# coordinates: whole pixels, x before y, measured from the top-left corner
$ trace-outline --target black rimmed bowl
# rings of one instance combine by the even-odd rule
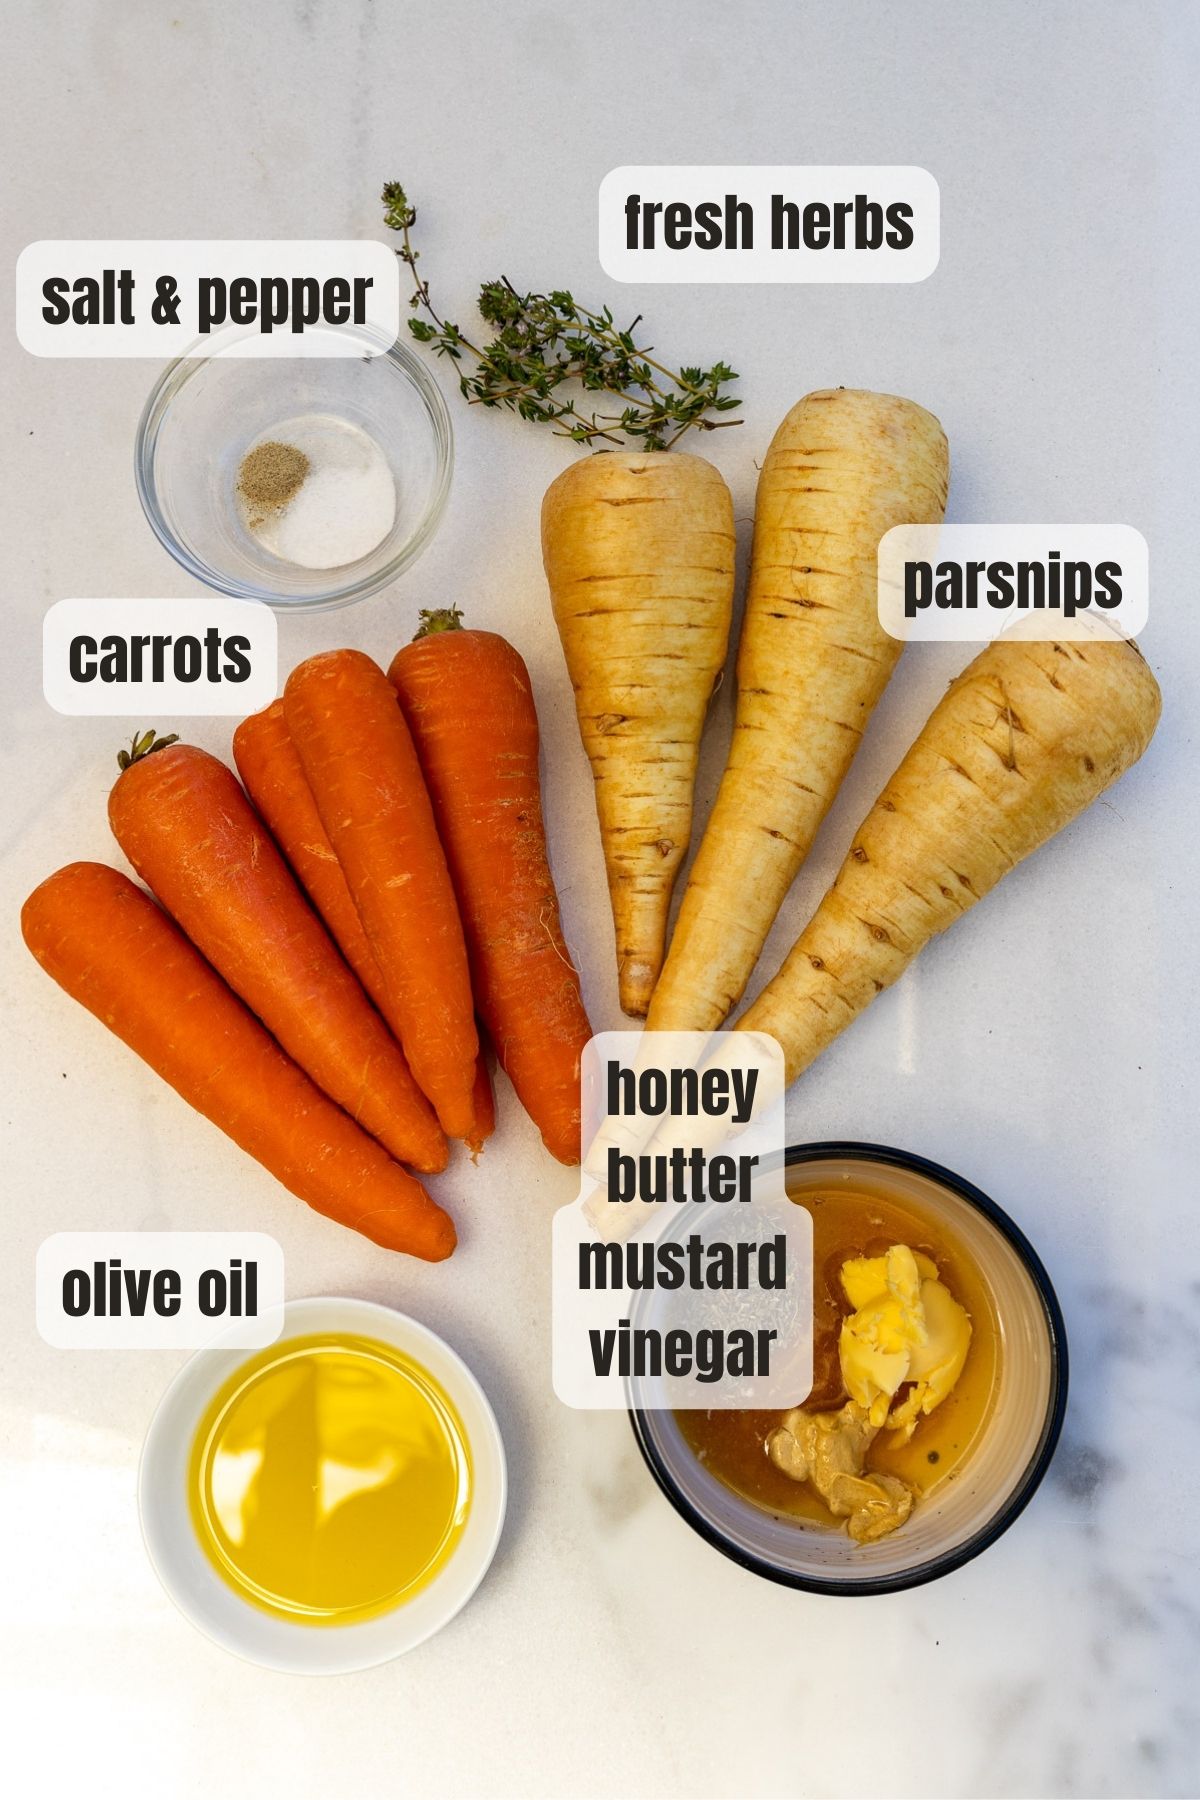
[[[1046,1270],[1022,1232],[994,1201],[961,1177],[921,1157],[884,1146],[831,1141],[787,1149],[784,1155],[789,1193],[798,1196],[867,1180],[939,1227],[973,1260],[991,1296],[999,1338],[998,1374],[989,1412],[977,1440],[953,1478],[919,1501],[904,1527],[873,1544],[857,1545],[842,1531],[811,1526],[758,1507],[726,1487],[699,1462],[670,1410],[636,1405],[629,1410],[638,1446],[661,1489],[687,1523],[713,1546],[755,1574],[806,1591],[838,1596],[896,1592],[939,1578],[979,1555],[1014,1523],[1039,1485],[1057,1446],[1066,1405],[1068,1374],[1067,1342],[1061,1310]]]

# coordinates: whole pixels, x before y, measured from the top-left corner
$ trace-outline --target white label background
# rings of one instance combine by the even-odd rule
[[[278,691],[278,635],[276,615],[264,604],[215,594],[171,599],[62,599],[49,609],[43,620],[43,694],[49,706],[67,716],[144,717],[152,711],[165,716],[246,716],[273,703]],[[98,674],[85,684],[72,679],[69,662],[71,642],[81,634],[99,643],[105,636],[194,637],[203,643],[206,632],[214,626],[224,639],[234,636],[248,640],[251,672],[245,681],[179,681],[171,668],[171,646],[165,653],[166,678],[158,683],[147,677],[137,682],[103,682]]]
[[[57,1233],[40,1244],[36,1265],[36,1314],[39,1333],[48,1344],[63,1349],[134,1349],[197,1348],[219,1336],[232,1347],[259,1348],[276,1340],[283,1325],[284,1259],[281,1245],[267,1234],[252,1232],[98,1232]],[[149,1307],[144,1316],[72,1317],[63,1308],[63,1281],[70,1271],[81,1268],[91,1276],[95,1262],[107,1264],[113,1258],[129,1270],[174,1270],[180,1277],[180,1308],[176,1315],[162,1318]],[[258,1264],[257,1314],[254,1318],[206,1317],[197,1305],[200,1275],[213,1268],[228,1273],[233,1258]]]
[[[399,328],[400,294],[398,261],[392,248],[376,239],[342,240],[167,240],[41,240],[25,247],[16,265],[16,322],[18,339],[25,350],[40,357],[145,357],[162,359],[213,354],[221,327],[201,338],[197,285],[202,276],[230,281],[246,276],[260,283],[264,277],[330,279],[370,278],[364,327],[315,325],[296,335],[287,324],[263,335],[255,325],[224,328],[237,334],[236,344],[222,347],[224,353],[250,357],[357,356],[379,354],[392,344]],[[105,269],[130,270],[134,279],[131,307],[134,324],[50,324],[43,316],[45,280],[56,277],[99,279]],[[174,276],[181,302],[178,324],[155,324],[151,316],[157,276]]]
[[[894,526],[880,541],[877,566],[877,602],[879,622],[889,635],[902,641],[985,643],[1007,632],[1031,641],[1078,640],[1114,632],[1133,638],[1145,628],[1148,614],[1148,547],[1140,532],[1127,525],[959,524]],[[935,568],[940,561],[1015,564],[1022,561],[1046,564],[1050,551],[1059,551],[1062,561],[1088,563],[1094,571],[1099,563],[1114,562],[1120,564],[1122,597],[1117,607],[1080,609],[1070,620],[1060,608],[1021,609],[1015,604],[994,608],[985,598],[988,583],[986,570],[979,580],[979,596],[976,608],[941,608],[933,601],[909,619],[904,610],[905,563],[927,562]]]
[[[940,252],[940,196],[937,182],[927,170],[911,166],[646,166],[622,166],[608,173],[599,189],[599,254],[602,267],[612,279],[632,283],[912,283],[928,278],[937,266]],[[774,193],[802,208],[813,201],[831,206],[863,194],[885,207],[900,200],[911,206],[913,239],[910,248],[773,250],[770,246],[771,200]],[[754,245],[750,250],[685,248],[628,249],[625,204],[630,193],[638,193],[644,201],[681,202],[693,207],[707,201],[722,201],[727,193],[752,204],[754,219]],[[661,239],[661,213],[656,221]]]
[[[552,1361],[554,1392],[566,1404],[579,1409],[626,1409],[632,1392],[616,1368],[599,1375],[593,1362],[590,1332],[618,1331],[622,1318],[654,1328],[662,1338],[674,1329],[686,1329],[696,1345],[701,1331],[778,1329],[769,1372],[754,1382],[752,1400],[745,1379],[728,1373],[708,1381],[695,1372],[632,1385],[639,1407],[780,1408],[799,1403],[812,1386],[812,1232],[809,1212],[787,1200],[782,1154],[784,1143],[784,1058],[777,1043],[761,1033],[601,1032],[584,1047],[581,1074],[584,1155],[579,1199],[557,1210],[552,1225]],[[747,1235],[786,1239],[787,1291],[746,1290],[583,1288],[579,1280],[581,1247],[618,1244],[640,1232],[648,1242],[686,1231],[731,1245]],[[758,1155],[752,1201],[646,1205],[639,1200],[621,1204],[608,1195],[607,1171],[609,1152],[667,1154],[675,1147],[712,1154]],[[741,1128],[727,1117],[607,1114],[606,1069],[610,1059],[628,1068],[759,1070],[752,1120]]]

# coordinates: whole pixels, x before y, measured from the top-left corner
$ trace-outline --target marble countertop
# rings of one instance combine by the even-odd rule
[[[488,275],[564,285],[649,316],[658,345],[739,368],[745,425],[704,445],[731,483],[745,549],[757,462],[780,415],[807,389],[839,383],[910,393],[941,416],[953,447],[952,518],[1124,520],[1149,539],[1154,593],[1144,646],[1165,691],[1165,722],[1144,764],[948,936],[791,1092],[789,1136],[894,1142],[952,1166],[994,1195],[1033,1239],[1059,1287],[1074,1359],[1061,1453],[1027,1513],[982,1559],[927,1589],[854,1602],[798,1596],[747,1575],[695,1538],[656,1493],[622,1417],[570,1414],[550,1393],[548,1222],[574,1183],[546,1159],[507,1091],[484,1176],[459,1203],[465,1242],[449,1271],[408,1266],[309,1215],[52,990],[18,943],[16,908],[34,882],[72,855],[116,859],[103,812],[120,722],[55,717],[40,697],[40,619],[57,597],[190,591],[141,518],[131,476],[132,431],[154,371],[149,363],[34,361],[16,348],[6,289],[3,881],[4,958],[3,1603],[8,1720],[0,1762],[16,1793],[141,1795],[547,1797],[1188,1795],[1198,1791],[1200,1595],[1192,1518],[1199,1463],[1200,1268],[1195,1220],[1197,830],[1192,737],[1200,636],[1194,591],[1196,168],[1183,154],[1200,46],[1192,8],[1011,1],[989,8],[613,0],[603,9],[357,0],[65,1],[7,16],[5,257],[41,237],[304,237],[376,234],[379,183],[401,177],[422,206],[423,267],[454,316]],[[351,1291],[407,1307],[451,1339],[489,1386],[511,1453],[512,1512],[492,1575],[458,1622],[407,1660],[362,1675],[301,1685],[228,1659],[176,1615],[143,1558],[133,1498],[138,1447],[176,1354],[63,1354],[40,1343],[33,1324],[33,1254],[50,1231],[104,1227],[265,1228],[285,1246],[290,1292]],[[942,184],[942,266],[916,287],[613,288],[596,266],[596,188],[613,165],[722,162],[919,163]],[[355,612],[281,621],[281,663],[347,639],[384,658],[410,631],[417,607],[456,601],[515,640],[530,663],[544,731],[549,828],[566,921],[597,1026],[619,1025],[591,787],[539,569],[537,503],[568,452],[548,434],[463,410],[454,396],[458,469],[439,537],[399,587]],[[964,653],[912,647],[774,933],[762,970],[775,966],[839,861],[853,826]],[[699,798],[712,794],[731,720],[727,691],[707,735]],[[229,724],[213,719],[191,735],[224,754]]]

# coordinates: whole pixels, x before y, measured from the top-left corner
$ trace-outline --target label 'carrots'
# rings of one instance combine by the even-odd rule
[[[570,1165],[580,1159],[580,1057],[591,1033],[575,970],[563,939],[558,900],[548,862],[538,774],[539,733],[528,670],[515,648],[497,634],[459,628],[457,611],[428,614],[418,639],[397,653],[389,670],[419,753],[458,896],[481,1016],[504,1069],[552,1155]]]
[[[200,748],[179,743],[140,750],[137,741],[112,790],[108,807],[111,830],[134,868],[193,943],[316,1084],[396,1157],[424,1172],[440,1171],[447,1164],[447,1141],[396,1044],[306,900],[230,769]]]
[[[397,1022],[409,1066],[448,1135],[470,1141],[475,1131],[474,1089],[478,1044],[465,943],[449,871],[415,748],[392,687],[380,668],[360,651],[340,650],[313,656],[294,670],[285,687],[284,717],[322,822],[338,859],[387,990],[390,1018]]]
[[[51,977],[114,1032],[185,1099],[308,1205],[384,1246],[436,1262],[450,1255],[457,1241],[453,1223],[417,1182],[309,1080],[153,901],[124,875],[103,865],[79,861],[56,872],[37,888],[21,910],[22,933],[31,952]]]
[[[289,865],[362,985],[399,1040],[402,1033],[397,1019],[392,1016],[388,993],[336,855],[323,826],[286,723],[282,699],[240,723],[233,736],[233,754],[244,785]],[[495,1125],[494,1098],[484,1049],[481,1043],[474,1090],[474,1127],[466,1141],[474,1152],[491,1136]]]

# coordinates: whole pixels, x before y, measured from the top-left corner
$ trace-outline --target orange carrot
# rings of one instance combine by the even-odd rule
[[[285,687],[285,720],[323,824],[342,869],[387,990],[390,1017],[396,1019],[409,1066],[449,1136],[468,1139],[474,1135],[473,1089],[479,1048],[464,937],[445,856],[412,740],[394,693],[382,671],[362,652],[343,650],[313,656],[294,670]]]
[[[387,990],[342,871],[311,794],[298,753],[287,730],[282,699],[274,701],[271,706],[241,722],[233,736],[233,755],[246,789],[298,879],[365,990],[396,1032],[395,1022],[389,1018]]]
[[[552,1154],[568,1165],[580,1160],[580,1056],[591,1034],[577,976],[563,938],[558,902],[548,861],[538,774],[538,724],[527,667],[519,654],[502,636],[461,628],[456,610],[428,615],[416,640],[398,653],[388,670],[418,749],[457,891],[481,1014],[500,1061]]]
[[[429,1173],[446,1167],[446,1139],[397,1046],[309,905],[232,772],[208,752],[185,744],[153,745],[153,733],[135,741],[109,799],[109,820],[116,839],[137,872],[199,950],[273,1034],[287,1054],[393,1156]]]
[[[384,1246],[435,1262],[451,1255],[456,1239],[453,1223],[417,1182],[306,1077],[160,909],[125,876],[102,865],[80,861],[48,877],[25,902],[20,921],[27,946],[50,976],[114,1032],[183,1097],[308,1205]]]
[[[487,1053],[481,1034],[480,1050],[477,1060],[472,1099],[473,1109],[473,1131],[467,1142],[473,1153],[477,1154],[483,1144],[494,1133],[496,1120],[494,1093]]]
[[[233,754],[244,784],[289,864],[368,994],[399,1040],[399,1024],[391,1015],[387,990],[337,858],[322,824],[296,749],[287,730],[282,700],[243,721],[234,732]],[[475,1124],[466,1142],[476,1153],[495,1128],[494,1099],[484,1046],[481,1041],[474,1090]]]

